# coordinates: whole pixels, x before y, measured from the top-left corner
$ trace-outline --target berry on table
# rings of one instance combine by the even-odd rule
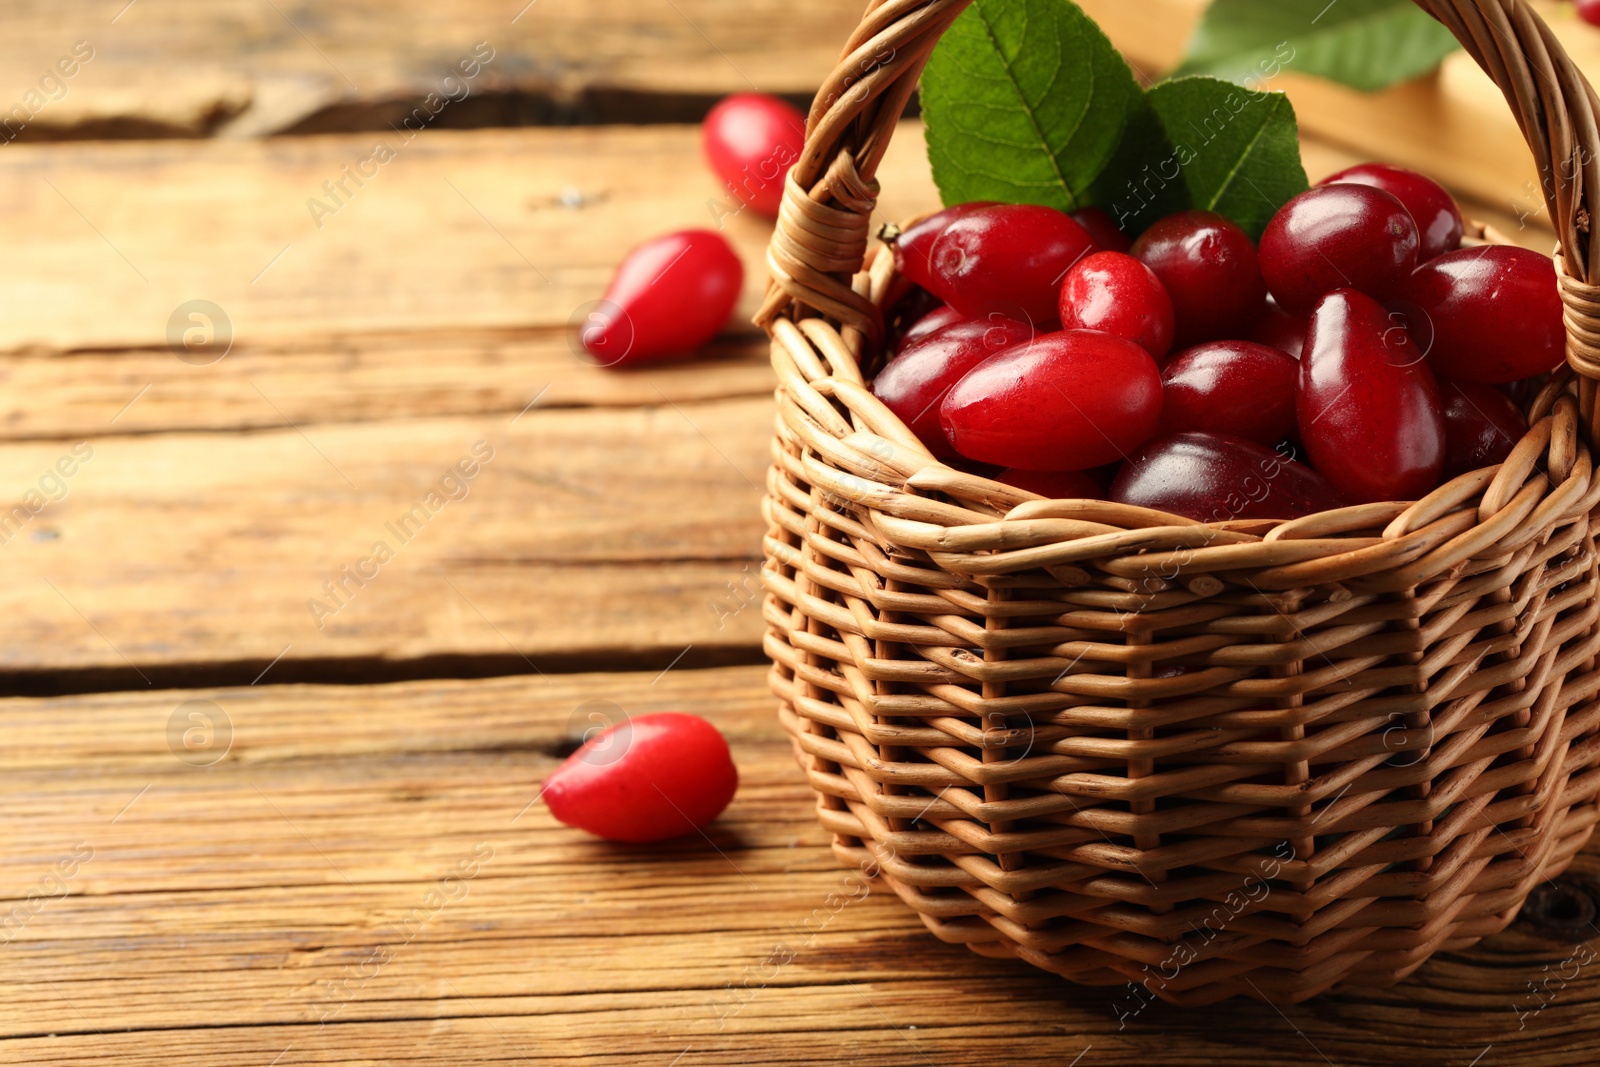
[[[583,346],[603,367],[621,366],[664,357],[687,354],[709,341],[723,328],[737,303],[743,280],[743,266],[727,241],[715,231],[699,229],[676,232],[647,241],[630,251],[620,264],[601,302],[590,313],[578,336]]]
[[[692,832],[716,818],[733,798],[739,780],[725,739],[714,725],[698,717],[672,711],[636,716],[603,730],[589,739],[544,781],[541,794],[553,816],[561,822],[611,840],[638,843],[662,840]]]
[[[804,142],[806,119],[798,109],[776,97],[757,93],[741,93],[725,98],[709,111],[702,127],[702,148],[712,170],[722,179],[733,197],[762,215],[775,218],[779,212],[788,168],[798,159]]]

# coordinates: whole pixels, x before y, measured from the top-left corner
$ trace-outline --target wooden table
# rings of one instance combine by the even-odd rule
[[[0,612],[6,635],[0,659],[0,945],[0,1064],[950,1064],[1594,1064],[1600,972],[1584,948],[1600,896],[1600,858],[1546,886],[1513,929],[1468,953],[1440,956],[1397,990],[1349,992],[1283,1011],[1255,1004],[1130,1012],[1126,991],[1085,989],[936,942],[890,893],[852,893],[819,828],[764,688],[755,579],[772,382],[759,337],[737,325],[702,361],[620,374],[575,359],[565,325],[635,240],[672,227],[707,224],[716,186],[700,163],[692,125],[449,129],[527,118],[693,118],[716,95],[749,86],[800,94],[823,76],[860,2],[811,2],[777,58],[762,36],[787,4],[694,1],[453,5],[154,0],[128,5],[12,4],[0,25],[0,100],[18,98],[81,39],[96,52],[0,158],[5,247],[0,272]],[[707,716],[731,739],[744,785],[708,834],[649,848],[616,848],[557,825],[536,801],[540,782],[598,716],[674,708]],[[481,92],[410,140],[388,126],[479,40],[495,43]],[[917,124],[905,125],[883,168],[886,219],[935,204]],[[215,362],[174,355],[168,323],[191,300],[209,300],[231,348]],[[385,140],[396,156],[317,225],[306,201]],[[742,215],[727,230],[752,268],[738,322],[753,309],[766,226]],[[1307,169],[1323,174],[1362,155],[1362,144],[1308,137]],[[344,577],[382,539],[396,551],[373,578]],[[386,525],[421,504],[427,520],[397,546]],[[469,483],[446,477],[476,447],[493,455]],[[1516,229],[1514,216],[1478,199],[1468,207]],[[1518,236],[1547,246],[1536,221]]]

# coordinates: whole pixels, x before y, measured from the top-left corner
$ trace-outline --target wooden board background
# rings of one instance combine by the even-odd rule
[[[1346,993],[1287,1010],[1240,1003],[1193,1013],[1155,1006],[1119,1022],[1117,991],[1088,990],[937,942],[882,888],[859,891],[835,865],[770,708],[752,604],[772,381],[760,337],[736,324],[702,361],[618,374],[575,358],[565,326],[641,235],[712,221],[716,184],[702,168],[693,126],[592,124],[695,117],[720,94],[750,87],[802,95],[826,72],[861,5],[697,0],[376,5],[138,0],[130,6],[24,0],[0,14],[0,115],[79,39],[96,54],[0,153],[8,254],[0,267],[0,516],[76,446],[93,450],[43,509],[0,540],[0,916],[0,1064],[594,1063],[599,1064],[1593,1064],[1595,966],[1563,964],[1600,921],[1600,861],[1593,855],[1540,893],[1513,929],[1470,952],[1437,958],[1398,990]],[[644,849],[607,846],[556,825],[535,802],[539,782],[598,715],[665,709],[704,713],[728,733],[744,782],[733,808],[704,836]],[[1349,117],[1350,100],[1293,84],[1312,178],[1370,156],[1422,152],[1474,213],[1540,249],[1551,236],[1502,193],[1523,157],[1492,159],[1445,128],[1422,141],[1451,73],[1374,101],[1386,122]],[[482,439],[495,458],[321,628],[306,606]],[[1088,5],[1138,64],[1164,70],[1194,18],[1194,0],[1115,4]],[[480,39],[497,49],[474,93],[409,142],[390,126]],[[935,206],[918,124],[903,125],[882,171],[884,220]],[[167,343],[173,309],[199,298],[227,314],[233,347],[207,367],[178,360]],[[305,202],[382,139],[397,155],[318,227]],[[726,228],[750,269],[739,319],[754,306],[766,225],[741,215]],[[198,754],[172,739],[196,707],[220,726]],[[440,879],[486,847],[494,852],[459,883]]]

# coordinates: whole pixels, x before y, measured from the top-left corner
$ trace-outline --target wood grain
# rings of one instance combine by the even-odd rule
[[[563,328],[581,306],[599,298],[625,251],[648,237],[687,227],[722,226],[747,265],[744,294],[734,321],[747,323],[761,291],[770,224],[748,212],[735,215],[701,157],[694,127],[468,130],[427,130],[408,142],[394,132],[227,143],[211,141],[15,145],[0,154],[0,197],[11,207],[6,235],[11,248],[28,250],[0,261],[0,290],[9,295],[0,325],[0,350],[62,351],[164,348],[173,311],[183,302],[203,297],[224,309],[238,345],[276,345],[357,334]],[[937,204],[919,137],[896,138],[882,169],[881,219],[902,217]],[[369,158],[381,140],[395,155],[359,188],[341,172]],[[307,200],[334,203],[322,186],[342,179],[349,193],[335,214],[313,217]]]
[[[0,701],[0,868],[7,911],[43,884],[49,895],[0,948],[7,981],[0,1063],[405,1063],[556,1062],[578,1057],[597,1064],[1066,1064],[1216,1064],[1465,1065],[1493,1044],[1483,1063],[1526,1066],[1592,1064],[1600,1042],[1589,1022],[1600,988],[1593,963],[1534,998],[1532,992],[1574,952],[1573,939],[1527,921],[1469,953],[1442,956],[1395,990],[1343,993],[1283,1011],[1243,1002],[1192,1013],[1157,1005],[1119,1021],[1117,991],[1077,989],[1017,964],[985,960],[931,938],[900,902],[836,869],[771,708],[761,667],[350,687],[270,687]],[[704,714],[728,734],[742,777],[741,793],[707,835],[651,847],[612,847],[557,825],[534,799],[540,780],[601,707],[613,716],[673,708]],[[211,700],[231,723],[231,748],[212,766],[187,766],[167,746],[167,723],[180,703]],[[73,854],[82,857],[59,898],[49,872]],[[1588,901],[1582,876],[1567,875],[1559,891]],[[483,857],[472,877],[442,879],[474,854]],[[1600,870],[1593,853],[1580,861],[1587,877]]]
[[[189,136],[258,134],[333,124],[379,130],[397,122],[431,92],[461,94],[443,78],[482,41],[494,56],[469,85],[473,94],[445,108],[436,121],[493,124],[494,119],[624,120],[628,112],[662,106],[662,97],[686,98],[678,110],[702,108],[718,95],[760,87],[765,92],[810,93],[823,81],[861,12],[860,0],[823,0],[797,7],[770,0],[733,4],[707,0],[675,0],[670,5],[629,0],[591,0],[582,4],[496,0],[460,0],[449,5],[361,0],[332,5],[300,0],[170,0],[104,4],[87,0],[20,0],[7,6],[6,33],[0,40],[0,111],[23,99],[77,40],[87,42],[95,54],[60,90],[50,84],[21,139],[72,136]],[[782,22],[786,46],[770,48],[770,28]]]
[[[0,532],[0,613],[5,619],[0,671],[32,675],[100,670],[134,688],[178,670],[222,670],[211,677],[247,681],[282,652],[281,679],[361,669],[371,679],[397,669],[532,671],[600,655],[660,666],[691,644],[699,656],[734,650],[753,657],[760,631],[752,601],[761,530],[758,507],[772,417],[770,398],[675,402],[659,393],[656,404],[632,408],[532,409],[525,414],[279,427],[250,433],[175,433],[98,437],[77,444],[93,456],[79,463],[64,440],[0,446],[0,517],[22,508]],[[463,486],[454,468],[483,440],[494,458]],[[264,410],[278,410],[263,388],[256,395]],[[52,474],[65,456],[70,478]],[[313,600],[336,613],[312,612]]]
[[[284,346],[239,345],[217,364],[195,368],[164,349],[122,349],[64,354],[36,351],[0,355],[0,439],[53,439],[177,430],[281,429],[288,420],[299,426],[456,415],[515,415],[537,397],[539,410],[585,406],[618,407],[770,395],[774,382],[765,337],[731,335],[693,359],[620,370],[595,367],[573,353],[572,337],[563,328],[357,335]]]

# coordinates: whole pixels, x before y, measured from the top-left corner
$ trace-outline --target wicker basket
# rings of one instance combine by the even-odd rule
[[[1340,984],[1393,984],[1438,951],[1463,948],[1509,924],[1533,885],[1566,867],[1600,818],[1600,726],[1593,465],[1600,344],[1600,243],[1590,243],[1584,189],[1600,187],[1596,97],[1544,25],[1521,0],[1422,0],[1504,89],[1540,165],[1565,256],[1559,258],[1570,358],[1529,407],[1531,430],[1502,465],[1462,475],[1417,502],[1367,504],[1288,521],[1201,523],[1150,510],[1096,501],[1052,501],[944,466],[863,386],[862,358],[877,352],[893,256],[867,253],[877,163],[931,49],[967,0],[884,0],[872,3],[815,105],[768,256],[774,280],[758,320],[772,334],[778,413],[766,507],[766,641],[779,708],[840,859],[881,876],[938,937],[995,958],[1015,956],[1084,984],[1136,984],[1169,1002],[1199,1004],[1235,995],[1292,1003]]]

